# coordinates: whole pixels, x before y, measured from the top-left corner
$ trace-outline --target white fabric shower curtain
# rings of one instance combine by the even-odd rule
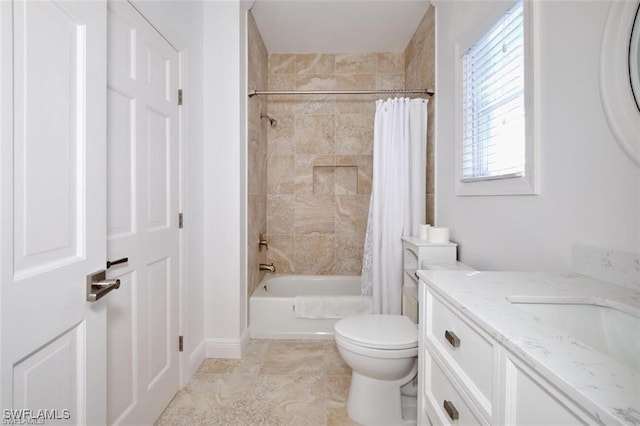
[[[419,229],[418,225],[425,222],[426,202],[426,153],[427,99],[394,98],[376,101],[373,155],[373,179],[363,259],[362,284],[362,293],[373,297],[373,313],[400,314],[403,279],[403,263],[402,236],[418,235]]]

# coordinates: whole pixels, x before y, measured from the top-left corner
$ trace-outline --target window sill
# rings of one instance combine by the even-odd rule
[[[516,177],[500,179],[484,180],[479,180],[467,182],[462,182],[458,180],[456,187],[456,196],[497,196],[520,195],[536,195],[540,194],[538,182],[531,176],[528,177]]]

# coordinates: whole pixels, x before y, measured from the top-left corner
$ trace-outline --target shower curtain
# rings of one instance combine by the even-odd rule
[[[373,167],[373,179],[363,259],[362,282],[362,294],[372,295],[374,313],[393,314],[400,314],[403,276],[403,263],[402,236],[418,235],[418,225],[425,222],[426,202],[426,149],[427,99],[395,98],[377,101],[374,126]]]

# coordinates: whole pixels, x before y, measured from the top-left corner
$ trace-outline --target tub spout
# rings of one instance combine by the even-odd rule
[[[262,271],[266,271],[271,273],[275,273],[275,267],[272,262],[270,265],[264,264],[261,263],[259,266],[259,270]]]

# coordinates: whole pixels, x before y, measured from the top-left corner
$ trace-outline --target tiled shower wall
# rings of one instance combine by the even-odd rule
[[[268,127],[267,194],[267,229],[269,244],[268,259],[275,264],[278,273],[313,274],[360,274],[371,186],[373,128],[376,96],[326,95],[300,96],[268,96],[268,114],[278,121],[275,127]],[[356,54],[270,54],[268,84],[269,90],[342,90],[393,89],[404,88],[405,57],[403,52]]]
[[[434,8],[430,6],[405,50],[405,76],[406,88],[426,88],[430,89],[435,87],[435,18]],[[427,149],[426,204],[426,222],[434,225],[434,122],[434,117],[436,93],[430,100],[428,104],[427,139]]]
[[[267,223],[267,123],[259,117],[267,112],[267,99],[263,97],[251,97],[248,102],[248,187],[247,272],[247,288],[248,294],[252,293],[264,275],[258,268],[259,263],[267,263],[267,255],[265,250],[258,251],[259,233],[266,233]],[[267,86],[268,63],[268,56],[266,48],[251,13],[248,13],[248,89],[260,89]]]
[[[278,273],[321,274],[360,274],[371,182],[373,125],[376,96],[333,96],[284,96],[254,97],[249,100],[248,189],[248,289],[249,295],[265,274],[258,271],[258,264],[274,262]],[[249,13],[249,89],[296,90],[434,88],[434,9],[430,7],[404,52],[359,54],[355,55],[334,54],[268,54],[252,16]],[[427,223],[433,223],[434,105],[435,97],[430,100],[428,108],[427,164]],[[269,251],[258,251],[258,236],[262,232],[268,233]],[[279,122],[272,128],[266,119],[260,119],[261,114],[267,114]]]

